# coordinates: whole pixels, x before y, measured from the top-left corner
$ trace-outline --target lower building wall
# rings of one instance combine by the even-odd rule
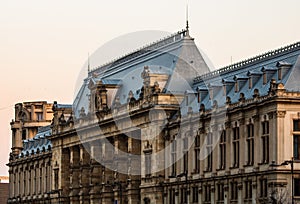
[[[7,202],[9,195],[9,184],[7,183],[0,183],[0,203],[2,204],[7,203]]]

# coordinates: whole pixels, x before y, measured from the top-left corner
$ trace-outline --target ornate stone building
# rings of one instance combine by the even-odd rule
[[[119,59],[90,71],[75,99],[73,106],[54,104],[52,108],[54,114],[51,125],[35,131],[32,145],[29,135],[23,143],[14,143],[10,163],[10,196],[9,203],[25,202],[30,203],[119,203],[123,204],[152,203],[263,203],[276,202],[287,203],[300,200],[300,180],[298,160],[300,160],[300,81],[300,42],[209,73],[205,59],[197,48],[187,29]],[[21,117],[17,110],[16,121],[12,122],[13,140],[20,141],[14,132],[16,125]],[[33,185],[27,188],[21,188],[28,183]],[[42,181],[37,178],[43,174]],[[19,132],[23,129],[18,126]]]

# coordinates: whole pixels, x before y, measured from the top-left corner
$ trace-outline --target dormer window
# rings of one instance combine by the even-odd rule
[[[277,63],[276,66],[277,68],[278,66],[278,80],[282,80],[285,75],[286,75],[289,70],[293,65],[290,63],[282,61],[281,61]]]

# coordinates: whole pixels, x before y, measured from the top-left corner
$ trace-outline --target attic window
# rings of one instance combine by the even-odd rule
[[[186,96],[186,100],[185,98],[186,102],[186,106],[190,105],[189,104],[189,98],[187,94]]]
[[[253,85],[252,82],[252,77],[249,77],[249,89],[251,89]]]
[[[265,71],[263,74],[263,84],[265,85],[267,82],[267,75]]]
[[[238,81],[236,81],[235,84],[235,92],[238,92],[239,90]]]

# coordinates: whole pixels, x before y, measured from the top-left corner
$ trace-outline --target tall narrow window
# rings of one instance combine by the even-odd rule
[[[218,187],[217,191],[218,189],[218,198],[217,196],[219,202],[220,201],[224,201],[224,184],[220,183],[220,185],[219,183],[217,187]]]
[[[199,199],[198,191],[198,187],[193,187],[192,190],[193,188],[192,193],[193,196],[192,199],[194,203],[197,203]]]
[[[251,199],[252,197],[252,181],[251,180],[247,180],[246,182],[245,180],[245,199]]]
[[[295,160],[299,160],[300,158],[300,135],[294,135],[294,146],[293,144],[294,148],[294,158]]]
[[[239,142],[240,134],[239,127],[235,127],[234,129],[233,127],[233,141],[232,139],[233,147],[233,167],[235,168],[239,167],[239,162],[240,150],[240,146]]]
[[[171,171],[172,176],[176,176],[176,159],[177,143],[175,139],[172,143],[171,147],[171,151],[172,167],[172,173]]]
[[[226,130],[223,130],[221,133],[219,148],[220,148],[220,155],[219,162],[220,160],[219,169],[221,169],[222,170],[226,168]]]
[[[210,185],[206,185],[204,188],[204,201],[207,202],[211,201],[211,186]]]
[[[28,192],[27,190],[28,195],[31,195],[31,184],[32,186],[31,181],[32,176],[31,175],[31,170],[29,166],[28,177]]]
[[[293,131],[300,131],[300,120],[293,120]]]
[[[46,166],[45,169],[45,187],[44,192],[48,192],[49,188],[48,190],[48,184],[49,186],[48,182],[49,184],[48,177],[48,166]]]
[[[27,190],[26,181],[26,177],[27,173],[26,169],[23,173],[23,194],[25,197],[26,193],[26,188]]]
[[[58,188],[59,177],[58,173],[58,169],[55,169],[54,172],[54,187],[56,191]]]
[[[33,171],[34,175],[33,188],[33,193],[36,194],[37,194],[37,171],[36,167]]]
[[[186,188],[182,188],[181,191],[181,204],[186,204],[187,202],[187,189]]]
[[[43,179],[42,175],[42,171],[43,167],[40,168],[39,177],[39,193],[43,192],[43,186],[42,177]]]
[[[238,199],[238,182],[234,181],[235,182],[231,182],[231,187],[230,192],[231,190],[231,200],[235,200],[234,201]]]
[[[260,195],[262,198],[266,198],[268,195],[268,188],[267,179],[261,179],[260,182]]]
[[[212,150],[213,151],[212,147],[213,141],[213,135],[212,133],[208,133],[207,136],[207,143],[206,147],[207,155],[207,167],[206,171],[212,171],[213,159],[213,154]]]
[[[294,196],[300,196],[300,179],[298,178],[296,179],[294,179]]]
[[[169,199],[169,203],[175,203],[175,189],[170,189],[169,192],[169,197],[170,195]]]
[[[146,177],[150,177],[151,175],[151,153],[146,153],[145,156],[145,175]]]
[[[268,121],[264,121],[262,124],[262,131],[263,129],[262,136],[262,162],[263,164],[267,164],[269,161],[269,123]]]
[[[293,123],[294,141],[293,148],[294,152],[293,156],[294,154],[294,159],[299,160],[300,160],[300,134],[298,133],[300,130],[300,120],[294,120]]]
[[[186,136],[183,140],[183,171],[184,173],[188,172],[188,139]]]
[[[254,126],[253,124],[249,124],[247,127],[247,165],[250,166],[254,164]]]
[[[194,150],[195,154],[194,159],[195,168],[195,172],[198,173],[200,172],[200,156],[199,158],[200,154],[200,136],[201,135],[197,134],[195,140],[195,146]]]
[[[22,130],[22,140],[26,140],[27,138],[27,134],[26,130]]]

